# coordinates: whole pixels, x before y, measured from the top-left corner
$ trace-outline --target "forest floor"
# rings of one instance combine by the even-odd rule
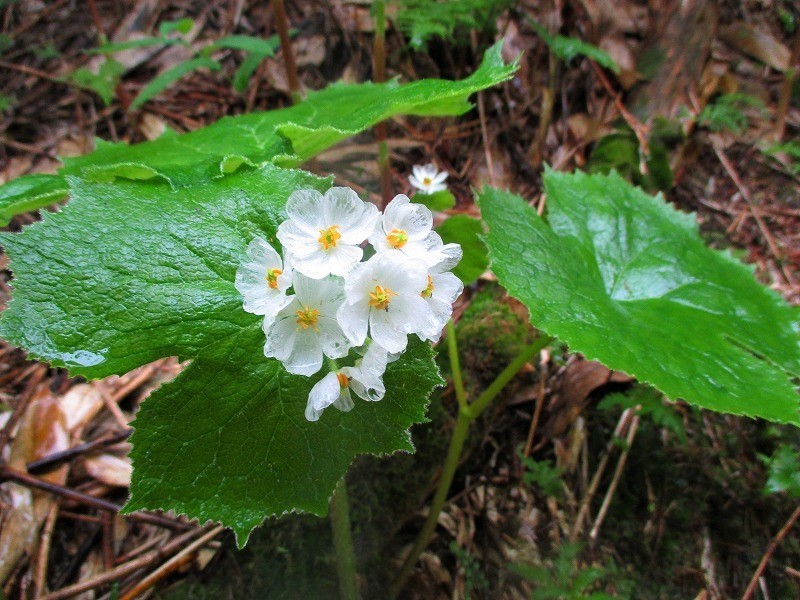
[[[396,25],[387,29],[387,74],[407,82],[429,76],[460,80],[475,70],[486,47],[501,37],[508,60],[523,52],[515,78],[476,97],[478,108],[459,118],[396,118],[387,123],[394,193],[409,193],[411,166],[431,162],[446,170],[457,205],[448,213],[478,214],[471,192],[485,183],[508,188],[539,204],[543,169],[603,171],[612,168],[685,211],[695,212],[706,242],[754,265],[757,278],[796,305],[800,302],[800,156],[774,147],[779,142],[800,141],[800,83],[790,75],[800,52],[800,14],[792,1],[612,2],[608,0],[506,2],[480,29],[458,29],[448,39],[430,38],[426,50],[415,50]],[[780,448],[800,449],[797,430],[656,400],[651,414],[639,414],[604,400],[635,385],[628,377],[553,346],[519,374],[472,433],[434,539],[413,573],[405,595],[414,598],[581,598],[592,590],[623,598],[726,598],[741,597],[770,543],[797,508],[797,498],[765,491],[771,456]],[[172,358],[124,375],[90,383],[26,358],[21,350],[0,344],[1,459],[23,474],[0,485],[0,580],[5,598],[41,597],[66,587],[97,598],[137,593],[164,598],[337,597],[330,524],[321,518],[293,515],[265,523],[240,553],[227,532],[199,547],[186,546],[208,530],[175,516],[116,514],[131,481],[126,439],[138,405],[156,386],[176,376],[182,367]],[[169,128],[183,133],[225,116],[286,106],[292,103],[281,54],[261,62],[240,94],[230,81],[242,58],[236,50],[218,50],[221,71],[194,71],[134,111],[131,100],[154,77],[194,56],[197,49],[231,33],[267,37],[276,33],[271,3],[236,0],[215,3],[181,0],[20,0],[0,3],[0,184],[30,172],[55,172],[59,158],[87,153],[97,138],[134,143],[155,138]],[[421,525],[449,439],[457,406],[450,388],[444,388],[433,399],[429,424],[413,429],[418,454],[359,458],[347,476],[363,598],[378,598]],[[286,3],[301,85],[312,91],[335,81],[362,82],[372,78],[373,25],[368,2],[290,1]],[[504,295],[488,272],[459,299],[456,309],[468,393],[481,391],[533,334],[524,308]],[[97,68],[99,35],[121,42],[157,33],[159,23],[192,18],[187,44],[133,49],[117,57],[125,69],[105,102],[95,93],[68,82],[66,76],[81,67]],[[305,166],[377,199],[379,190],[375,137],[371,132],[343,143]],[[791,529],[770,557],[754,598],[800,598],[800,537]],[[553,57],[532,24],[600,46],[621,68],[616,75],[579,56],[566,63]],[[39,218],[34,214],[17,216],[8,228],[15,231]],[[0,279],[0,303],[7,303],[12,275]],[[438,360],[445,376],[450,369],[442,343]]]

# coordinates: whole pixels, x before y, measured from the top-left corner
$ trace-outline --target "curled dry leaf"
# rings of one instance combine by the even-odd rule
[[[70,434],[79,436],[83,430],[92,420],[104,406],[104,402],[100,390],[89,384],[79,384],[72,387],[60,400],[61,409],[66,418],[66,429]]]
[[[84,462],[87,472],[96,479],[110,486],[121,487],[129,487],[131,478],[132,467],[129,457],[120,457],[110,454],[102,454],[97,456],[87,457]]]
[[[14,483],[6,482],[0,486],[0,504],[4,509],[0,518],[0,582],[4,582],[22,556],[31,553],[38,537],[38,532],[54,500],[50,494],[31,490]],[[70,447],[66,424],[66,419],[58,399],[53,396],[46,385],[42,385],[36,392],[20,422],[17,434],[12,443],[8,463],[14,469],[25,471],[27,463]],[[65,465],[41,477],[52,483],[64,485],[69,467]]]

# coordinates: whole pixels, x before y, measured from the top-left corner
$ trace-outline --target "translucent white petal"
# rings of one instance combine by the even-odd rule
[[[426,187],[415,175],[411,175],[410,177],[409,175],[409,183],[414,187],[421,190],[426,188],[424,187]],[[415,169],[418,167],[414,167]]]
[[[463,251],[460,245],[455,243],[443,245],[431,249],[431,260],[433,263],[430,267],[430,274],[436,274],[451,270],[459,263],[463,255]]]
[[[387,312],[382,310],[371,310],[369,322],[371,336],[375,342],[384,348],[389,352],[395,353],[404,351],[407,345],[407,335],[401,331],[395,329]]]
[[[296,272],[298,272],[312,279],[318,280],[328,276],[331,273],[328,253],[318,247],[309,254],[303,257],[293,255],[292,260],[292,264]]]
[[[247,248],[247,254],[253,261],[263,265],[267,268],[275,268],[282,269],[282,261],[280,256],[274,248],[263,238],[257,237],[251,241]]]
[[[398,227],[398,225],[402,220],[403,208],[410,204],[409,198],[403,194],[397,194],[386,206],[383,213],[382,220],[384,233],[389,233],[393,229]]]
[[[327,356],[334,359],[346,356],[351,346],[347,337],[338,323],[334,318],[324,317],[320,317],[317,324],[318,332],[318,337],[323,353]]]
[[[433,178],[432,183],[435,184],[440,184],[445,181],[448,177],[448,173],[445,171],[441,171],[443,172],[440,172]]]
[[[335,319],[338,310],[345,300],[344,285],[344,281],[341,277],[330,276],[317,282],[319,284],[318,293],[320,315]]]
[[[319,235],[319,230],[310,231],[302,227],[296,222],[291,220],[287,220],[280,224],[277,231],[277,237],[286,250],[293,256],[293,262],[297,259],[303,259],[311,255],[320,249],[320,245],[318,241]]]
[[[380,224],[369,237],[369,243],[373,246],[377,253],[380,253],[390,251],[395,251],[395,248],[389,245],[386,234],[383,230],[382,224]]]
[[[347,276],[350,271],[356,266],[363,256],[363,250],[357,246],[340,244],[324,252],[326,253],[326,262],[329,272],[335,275],[342,277]],[[366,235],[361,239],[366,239]]]
[[[434,285],[432,297],[444,303],[453,304],[463,291],[463,282],[456,276],[448,271],[444,273],[431,275],[431,279]]]
[[[373,277],[374,273],[374,267],[377,261],[373,257],[365,262],[357,264],[351,273],[350,272],[345,280],[345,295],[349,303],[364,301],[368,298],[368,293],[373,289],[376,284]]]
[[[438,169],[433,163],[429,163],[423,166],[422,166],[420,171],[422,174],[423,178],[429,178],[433,179],[438,173]]]
[[[386,349],[376,344],[370,344],[365,353],[358,366],[361,371],[369,373],[375,377],[382,377],[386,369],[388,361],[388,355]]]
[[[368,327],[370,308],[366,300],[361,302],[343,304],[337,311],[337,321],[352,345],[357,346],[363,345],[366,339]]]
[[[340,280],[327,276],[321,279],[314,279],[299,272],[294,279],[294,291],[299,302],[304,306],[310,306],[317,309],[329,292],[341,289],[344,283],[338,283]]]
[[[436,321],[428,303],[418,294],[402,294],[392,299],[387,312],[388,321],[394,328],[406,334],[424,332],[435,327]],[[393,350],[387,347],[389,351]]]
[[[447,190],[447,185],[444,183],[431,183],[426,190],[426,193],[431,194],[441,191]]]
[[[295,329],[294,343],[288,356],[281,361],[289,372],[294,374],[308,376],[312,375],[319,371],[322,366],[323,360],[323,355],[319,339],[317,335],[311,327],[304,329]]]
[[[383,218],[383,228],[386,234],[391,233],[395,228],[405,231],[410,241],[423,239],[430,233],[433,225],[433,214],[425,205],[416,203],[410,203],[408,197],[399,194],[386,208]]]
[[[418,293],[427,287],[427,265],[421,261],[412,259],[401,253],[391,252],[374,255],[367,263],[372,263],[373,279],[376,283],[367,289],[371,292],[375,285],[386,287],[397,293],[408,292],[414,292]]]
[[[293,285],[293,276],[294,274],[291,262],[291,256],[286,252],[283,259],[283,267],[282,274],[277,277],[278,290],[284,292]]]
[[[245,311],[253,314],[275,317],[279,311],[290,303],[291,299],[282,292],[274,290],[267,285],[257,287],[251,290],[253,291],[245,292],[237,287],[244,297],[243,307]]]
[[[339,397],[341,389],[336,372],[331,372],[321,379],[310,391],[305,413],[307,421],[317,421],[325,408],[335,403]]]
[[[334,407],[343,412],[348,412],[354,408],[354,403],[348,387],[340,388],[340,393],[336,400],[333,404]]]
[[[264,322],[264,327],[266,335],[266,341],[264,349],[265,356],[269,357],[273,357],[284,362],[289,357],[296,342],[297,328],[296,318],[292,315],[288,316],[282,314],[286,309],[280,313],[281,316],[271,322],[266,318]]]
[[[427,303],[434,317],[434,321],[430,327],[423,331],[417,332],[423,340],[427,339],[433,341],[438,340],[443,329],[452,315],[453,308],[452,304],[444,302],[438,299],[430,298]]]
[[[348,376],[350,388],[361,398],[368,401],[380,401],[384,396],[386,390],[381,377],[376,377],[369,373],[365,373],[357,368],[346,368],[341,371]]]
[[[291,194],[287,201],[285,209],[288,216],[293,221],[300,227],[310,234],[318,233],[319,229],[324,229],[324,209],[325,203],[323,195],[319,192],[315,190],[297,190]]]
[[[377,207],[361,200],[354,190],[346,187],[333,187],[325,193],[325,211],[324,218],[327,226],[337,225],[340,229],[342,243],[349,245],[359,244],[365,240],[373,230],[379,214]]]

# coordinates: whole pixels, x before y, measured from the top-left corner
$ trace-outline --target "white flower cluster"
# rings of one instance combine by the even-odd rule
[[[350,391],[367,401],[380,401],[386,392],[382,379],[387,365],[407,348],[407,336],[414,333],[423,340],[436,340],[452,314],[452,304],[464,289],[460,280],[449,271],[460,261],[463,252],[458,244],[445,244],[433,228],[433,213],[423,205],[411,203],[405,195],[395,196],[382,215],[374,205],[362,201],[351,188],[335,187],[322,194],[312,189],[293,192],[286,204],[287,219],[278,228],[277,237],[284,249],[283,259],[265,239],[255,238],[247,248],[248,260],[237,270],[235,286],[244,297],[244,310],[264,316],[265,356],[279,359],[290,373],[311,376],[321,370],[326,356],[332,369],[310,392],[305,418],[315,422],[329,405],[348,412],[354,406]],[[353,348],[363,357],[352,366],[339,367],[335,360],[346,357]],[[376,252],[365,262],[361,245],[368,240]]]

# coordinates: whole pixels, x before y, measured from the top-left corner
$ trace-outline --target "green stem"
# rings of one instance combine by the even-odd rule
[[[524,364],[534,358],[541,350],[552,342],[553,338],[545,335],[540,335],[532,344],[523,349],[520,353],[496,378],[489,386],[467,409],[467,413],[474,419],[480,415],[503,388],[509,383]]]
[[[386,0],[375,0],[374,5],[376,22],[373,55],[374,59],[373,68],[373,79],[375,83],[383,83],[386,78],[385,72],[386,66],[385,37],[386,24],[385,9]],[[385,121],[375,125],[375,131],[378,142],[378,161],[382,202],[384,208],[391,199],[391,177],[387,139],[387,129]]]
[[[552,337],[541,335],[533,343],[522,350],[519,354],[496,378],[474,403],[468,405],[464,394],[465,405],[460,408],[456,424],[438,486],[425,522],[412,548],[400,569],[390,589],[389,598],[393,599],[397,597],[421,554],[427,546],[435,528],[444,505],[457,468],[459,464],[471,421],[478,417],[498,394],[511,380],[523,365],[534,357],[546,346],[553,341]],[[454,326],[448,322],[447,336],[457,398],[459,394],[457,380],[461,381],[461,372],[457,357],[452,359],[457,352],[454,342]]]
[[[455,326],[451,318],[446,325],[446,337],[451,370],[456,397],[461,410],[467,409],[468,404],[461,371],[458,350]]]
[[[356,582],[356,576],[355,561],[350,524],[348,498],[344,479],[341,479],[335,490],[330,505],[330,518],[335,548],[340,597],[343,600],[356,600],[358,596]]]
[[[441,477],[426,520],[411,550],[407,556],[389,592],[389,598],[393,599],[397,597],[423,550],[427,547],[445,502],[459,462],[472,418],[464,410],[459,410],[458,417],[442,472]]]

